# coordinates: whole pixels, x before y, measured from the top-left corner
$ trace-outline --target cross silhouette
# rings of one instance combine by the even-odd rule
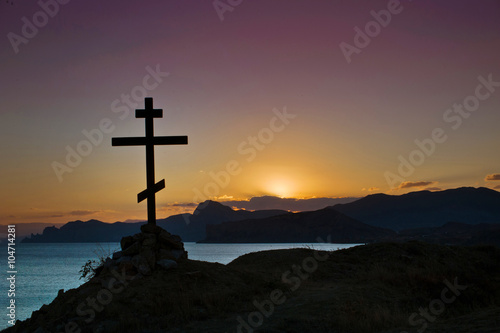
[[[150,97],[145,97],[145,109],[136,109],[136,118],[145,118],[145,137],[130,137],[112,138],[112,146],[146,146],[146,165],[147,189],[139,193],[137,197],[139,203],[147,198],[148,224],[156,225],[155,193],[165,188],[165,180],[163,179],[155,184],[154,154],[154,145],[173,145],[188,144],[188,136],[165,136],[155,137],[153,122],[154,118],[163,118],[163,109],[153,109],[153,99]]]

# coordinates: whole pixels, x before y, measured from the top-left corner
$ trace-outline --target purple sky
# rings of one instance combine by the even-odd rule
[[[499,135],[500,87],[479,87],[483,98],[473,111],[460,114],[453,111],[453,106],[473,101],[481,77],[500,83],[500,3],[496,1],[400,1],[340,1],[246,0],[222,14],[217,12],[212,1],[177,0],[149,1],[71,1],[59,7],[53,18],[43,14],[40,2],[54,9],[55,0],[0,2],[2,108],[0,126],[2,157],[0,187],[0,223],[39,222],[97,218],[107,221],[146,218],[145,204],[136,205],[136,194],[145,188],[144,148],[134,147],[111,147],[111,136],[144,136],[144,123],[134,117],[134,108],[143,108],[142,91],[154,98],[155,107],[164,109],[164,118],[155,120],[156,135],[189,135],[189,146],[156,147],[156,179],[165,179],[167,188],[158,194],[159,218],[193,207],[188,204],[206,199],[243,200],[266,195],[294,198],[362,196],[378,192],[397,194],[428,188],[443,189],[464,186],[498,187],[500,181],[484,179],[488,175],[500,174]],[[387,25],[376,30],[368,45],[346,59],[339,45],[355,45],[355,27],[362,29],[375,18],[371,13],[389,8],[397,8]],[[91,151],[71,166],[66,161],[68,149],[86,148],[84,130],[95,134]],[[440,140],[425,154],[414,141],[428,142],[437,128]],[[41,26],[23,41],[23,26],[34,21]],[[108,119],[108,133],[96,134],[102,119]],[[224,177],[229,162],[237,163],[237,173]],[[419,162],[402,169],[400,158]],[[286,111],[291,118],[272,120]],[[155,80],[150,71],[165,72]]]

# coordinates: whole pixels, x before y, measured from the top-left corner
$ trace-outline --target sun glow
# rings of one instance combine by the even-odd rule
[[[286,179],[281,179],[277,178],[279,179],[274,179],[267,182],[266,185],[266,189],[270,194],[283,198],[288,197],[292,197],[294,193],[294,187],[292,182]]]

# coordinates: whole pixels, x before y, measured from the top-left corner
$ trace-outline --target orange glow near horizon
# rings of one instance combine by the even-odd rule
[[[295,190],[293,182],[288,179],[277,177],[275,177],[270,180],[266,181],[265,188],[271,195],[277,196],[281,198],[294,197],[295,195]]]

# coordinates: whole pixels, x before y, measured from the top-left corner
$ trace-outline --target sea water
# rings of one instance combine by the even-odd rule
[[[32,312],[39,309],[43,304],[49,304],[57,295],[58,291],[62,289],[67,290],[80,286],[85,281],[80,279],[82,266],[89,260],[97,260],[102,256],[106,257],[120,248],[120,243],[45,243],[41,244],[16,244],[16,278],[15,297],[8,298],[9,285],[7,280],[8,276],[7,256],[0,256],[0,273],[2,277],[0,285],[0,307],[1,311],[0,330],[9,326],[7,313],[10,299],[15,299],[16,311],[16,319],[23,320],[31,316]],[[240,256],[248,253],[266,250],[307,247],[319,250],[329,251],[351,247],[359,244],[342,244],[320,243],[309,244],[303,243],[255,244],[199,244],[186,242],[185,247],[190,259],[226,264]]]

